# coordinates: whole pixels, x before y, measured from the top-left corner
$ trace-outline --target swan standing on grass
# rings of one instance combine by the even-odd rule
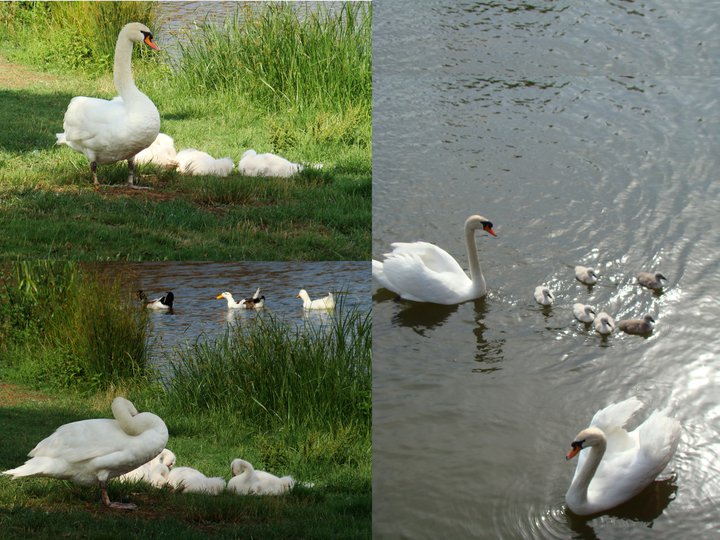
[[[576,279],[582,283],[588,285],[594,285],[598,280],[598,276],[596,272],[593,268],[589,267],[581,266],[575,266],[574,269]]]
[[[629,334],[642,335],[646,335],[652,333],[655,321],[653,317],[649,314],[640,319],[628,319],[619,321],[618,326],[619,329]]]
[[[211,495],[217,495],[223,492],[225,488],[225,480],[220,477],[208,477],[195,469],[188,467],[179,467],[171,470],[167,478],[167,484],[180,492],[193,493],[199,493]]]
[[[226,299],[228,308],[231,309],[258,309],[264,307],[265,296],[260,294],[260,288],[257,288],[252,297],[244,299],[239,302],[235,301],[233,295],[229,292],[224,292],[214,298],[218,299]]]
[[[574,303],[573,306],[573,314],[576,319],[581,322],[585,323],[589,323],[593,322],[596,317],[596,313],[595,309],[591,306],[580,303]]]
[[[107,493],[107,480],[129,472],[156,456],[163,450],[168,439],[168,430],[162,419],[149,412],[139,413],[133,404],[123,397],[116,397],[112,403],[113,419],[91,419],[74,422],[60,426],[54,433],[37,444],[29,454],[31,458],[24,465],[3,472],[15,478],[29,476],[42,476],[68,480],[80,485],[100,484],[102,502],[111,508],[134,509],[135,504],[111,503]]]
[[[474,215],[467,218],[464,228],[468,259],[470,267],[470,279],[456,260],[442,248],[426,242],[403,243],[399,242],[391,244],[392,252],[384,254],[385,260],[381,262],[372,260],[372,274],[381,286],[399,295],[402,299],[420,302],[426,302],[447,305],[452,305],[479,298],[486,294],[486,284],[480,266],[475,239],[475,230],[482,230],[494,236],[493,224],[481,215]]]
[[[140,299],[145,303],[145,307],[149,309],[158,310],[172,310],[174,301],[174,294],[170,291],[161,297],[152,300],[148,300],[146,294],[140,289],[137,294]]]
[[[303,303],[303,310],[331,310],[335,308],[335,300],[332,293],[328,293],[328,296],[319,299],[311,300],[306,290],[305,289],[301,289],[296,297],[302,299]]]
[[[231,464],[231,470],[233,477],[229,481],[227,485],[227,490],[237,494],[246,495],[279,495],[287,492],[294,486],[295,482],[291,476],[278,477],[267,472],[263,471],[256,471],[250,463],[241,459],[234,459]]]
[[[225,177],[229,175],[234,166],[233,161],[228,157],[217,159],[213,158],[210,154],[193,148],[182,150],[176,154],[177,171],[184,174],[201,175],[211,175]]]
[[[615,327],[615,323],[613,319],[610,315],[605,312],[601,312],[597,314],[593,322],[595,330],[602,335],[610,335],[614,331]]]
[[[588,428],[580,432],[572,443],[570,452],[565,456],[568,460],[580,454],[574,476],[565,497],[569,509],[579,515],[595,514],[613,508],[637,495],[661,473],[675,453],[680,438],[680,425],[678,421],[667,416],[668,410],[656,410],[633,431],[627,432],[623,427],[642,405],[635,396],[622,402],[610,405],[595,414]]]
[[[86,156],[90,161],[94,186],[99,186],[96,173],[97,165],[127,160],[129,172],[127,184],[134,188],[134,165],[133,158],[137,153],[151,145],[158,135],[160,126],[160,116],[153,102],[135,86],[131,69],[132,43],[144,43],[153,49],[158,50],[149,28],[139,22],[126,24],[119,33],[115,51],[114,66],[114,81],[119,97],[109,100],[79,96],[72,99],[65,114],[63,125],[64,132],[56,134],[58,144],[65,144]]]
[[[553,304],[555,300],[555,297],[548,287],[541,286],[536,286],[534,293],[534,297],[537,303],[545,306],[549,306]]]
[[[661,290],[663,287],[662,279],[663,280],[667,281],[667,279],[662,273],[658,272],[654,273],[648,272],[640,272],[637,276],[637,280],[640,285],[653,290]]]

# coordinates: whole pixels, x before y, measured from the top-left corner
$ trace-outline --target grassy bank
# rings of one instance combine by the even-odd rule
[[[272,319],[232,329],[216,343],[198,343],[177,355],[172,382],[164,389],[146,365],[144,329],[147,325],[138,306],[127,305],[129,293],[87,268],[71,263],[36,262],[5,267],[0,297],[0,428],[4,436],[0,451],[0,471],[21,464],[32,447],[61,424],[92,417],[110,417],[109,403],[115,395],[126,395],[141,410],[150,410],[163,418],[171,434],[167,446],[177,454],[179,466],[195,467],[210,476],[230,477],[229,461],[240,456],[262,469],[315,484],[314,488],[300,486],[283,497],[202,496],[110,482],[110,497],[115,500],[131,500],[140,506],[137,512],[125,513],[107,510],[99,503],[97,490],[52,479],[0,480],[0,520],[4,538],[75,536],[116,538],[159,537],[204,538],[211,535],[221,538],[369,538],[370,532],[371,496],[370,477],[370,322],[367,314],[339,312],[328,328],[297,328]],[[106,314],[95,303],[79,302],[102,285],[108,303],[118,307]],[[74,343],[90,334],[92,343],[116,343],[115,347],[95,351]],[[64,371],[44,363],[57,355],[65,358]],[[53,290],[50,306],[41,304]],[[127,371],[115,369],[122,364],[132,367]],[[84,359],[94,359],[91,370]]]
[[[309,169],[290,179],[246,178],[235,172],[229,178],[189,177],[150,166],[142,167],[140,184],[153,188],[148,192],[117,187],[92,190],[88,161],[80,153],[54,145],[68,102],[78,94],[111,99],[115,94],[111,73],[112,49],[118,32],[109,29],[137,13],[120,16],[111,9],[115,3],[78,4],[83,10],[102,9],[108,13],[83,16],[99,20],[96,25],[81,19],[74,4],[39,3],[28,8],[12,3],[0,5],[0,55],[11,60],[3,62],[0,78],[0,121],[5,127],[0,136],[0,257],[156,260],[168,259],[219,260],[357,260],[369,258],[371,197],[370,7],[353,5],[334,13],[320,9],[316,16],[302,15],[286,5],[270,4],[228,20],[223,27],[204,25],[183,37],[181,57],[139,50],[132,63],[137,85],[155,102],[161,116],[161,131],[174,137],[177,149],[193,147],[236,162],[247,148],[276,153],[296,162],[323,163],[322,170]],[[101,182],[122,186],[126,177],[125,163],[99,167]],[[153,7],[146,3],[118,3],[143,8]],[[152,29],[160,37],[162,27]]]

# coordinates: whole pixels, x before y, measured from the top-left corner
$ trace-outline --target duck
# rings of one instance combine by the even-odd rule
[[[206,152],[192,148],[184,149],[177,153],[176,158],[177,166],[176,168],[179,173],[201,176],[199,175],[210,175],[222,177],[227,177],[234,167],[233,161],[228,157],[216,159]]]
[[[295,483],[291,476],[278,477],[270,473],[263,471],[255,470],[250,462],[238,458],[231,461],[231,472],[233,476],[228,482],[227,487],[228,491],[236,494],[245,495],[280,495],[286,493],[291,490]]]
[[[573,303],[573,314],[576,319],[581,322],[585,323],[589,323],[593,322],[596,316],[596,310],[591,306],[580,303]]]
[[[118,477],[117,480],[125,482],[146,482],[158,487],[165,484],[170,470],[176,464],[176,455],[166,447],[156,456],[148,462],[133,470]]]
[[[651,315],[647,314],[641,319],[629,319],[618,321],[618,328],[628,334],[643,335],[647,335],[653,332],[655,321]]]
[[[270,153],[257,154],[254,149],[250,149],[244,152],[237,166],[238,173],[246,176],[277,177],[288,178],[303,170],[303,166],[299,164],[291,162],[283,157]]]
[[[537,303],[545,306],[549,306],[553,304],[555,300],[555,296],[550,290],[550,289],[544,286],[537,286],[534,291],[534,297]]]
[[[173,138],[168,135],[163,133],[159,133],[151,145],[135,155],[134,160],[135,165],[151,163],[166,168],[173,169],[177,167],[176,152]]]
[[[640,285],[649,289],[656,290],[661,290],[663,287],[662,279],[663,280],[667,281],[667,279],[662,273],[658,272],[653,273],[651,272],[639,272],[637,275],[637,280]]]
[[[168,441],[168,429],[161,418],[149,412],[139,413],[133,403],[119,395],[112,402],[113,419],[88,419],[62,425],[52,434],[38,443],[29,453],[30,458],[24,465],[2,472],[15,478],[33,476],[41,476],[72,481],[77,484],[85,486],[99,484],[101,491],[101,500],[107,507],[119,509],[135,509],[136,505],[129,503],[110,502],[107,492],[107,481],[131,471],[161,453]]]
[[[160,127],[160,115],[154,103],[136,87],[131,70],[131,57],[134,43],[143,43],[152,49],[158,50],[149,28],[142,23],[132,22],[124,26],[119,33],[115,50],[113,77],[119,96],[111,100],[79,96],[72,98],[64,115],[63,127],[64,132],[56,134],[56,144],[65,145],[86,156],[90,163],[93,183],[97,190],[100,184],[96,172],[98,165],[127,160],[129,170],[127,185],[135,188],[134,156],[151,145],[158,135]]]
[[[593,268],[579,265],[574,267],[575,276],[577,280],[584,284],[589,285],[594,285],[598,280],[598,275]]]
[[[331,310],[335,308],[335,300],[332,293],[328,293],[328,296],[319,299],[311,300],[306,290],[302,288],[296,296],[297,298],[301,298],[303,302],[303,310]]]
[[[579,432],[571,444],[571,448],[566,457],[567,461],[579,455],[575,473],[564,498],[568,507],[576,515],[591,515],[609,510],[631,499],[656,479],[669,463],[676,451],[680,438],[680,424],[676,419],[670,418],[668,409],[653,411],[648,418],[635,429],[628,432],[624,428],[630,418],[644,405],[636,396],[613,404],[600,410],[593,416],[589,427]]]
[[[161,297],[152,300],[148,300],[146,295],[141,289],[137,293],[139,299],[143,301],[147,309],[160,310],[167,310],[171,311],[173,308],[174,299],[174,295],[172,291],[168,291],[166,294]]]
[[[239,302],[235,301],[233,295],[229,292],[224,292],[215,297],[218,299],[226,299],[227,303],[229,309],[235,309],[239,308],[244,309],[259,309],[264,307],[265,296],[260,294],[261,289],[258,287],[252,297],[243,299]]]
[[[391,244],[392,251],[384,255],[384,261],[372,260],[372,274],[380,286],[393,292],[405,300],[446,305],[453,305],[480,298],[486,295],[486,283],[480,265],[475,239],[475,230],[482,230],[496,238],[492,222],[480,215],[471,215],[466,220],[464,226],[464,234],[470,270],[469,278],[457,261],[445,250],[433,244],[421,241],[409,243],[398,242]]]
[[[171,470],[167,478],[167,484],[174,488],[177,492],[194,493],[199,493],[211,495],[218,495],[224,491],[226,484],[224,479],[220,477],[208,477],[196,469],[189,467],[178,467]]]
[[[610,315],[605,312],[601,312],[597,314],[593,322],[595,330],[602,335],[609,335],[614,331],[615,327],[615,323],[613,319]]]

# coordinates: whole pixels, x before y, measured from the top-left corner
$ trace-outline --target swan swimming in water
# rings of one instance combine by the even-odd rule
[[[601,312],[597,314],[593,322],[595,330],[602,335],[608,335],[612,333],[615,328],[615,323],[613,319],[610,315],[605,312]]]
[[[157,51],[152,34],[147,26],[135,21],[124,26],[119,33],[115,50],[113,77],[119,97],[109,100],[79,96],[71,100],[64,117],[63,128],[65,132],[56,134],[57,144],[65,144],[74,150],[83,154],[89,159],[94,186],[100,186],[96,174],[97,165],[127,160],[129,172],[127,183],[129,187],[134,187],[134,155],[151,145],[158,135],[160,126],[159,112],[151,100],[136,87],[131,70],[132,47],[134,43],[144,43]]]
[[[580,303],[574,303],[573,306],[573,314],[576,319],[581,322],[586,323],[591,323],[595,319],[596,315],[595,309],[591,306]]]
[[[258,287],[252,297],[243,299],[239,302],[235,301],[233,295],[229,292],[224,292],[217,296],[216,299],[225,299],[227,302],[228,309],[258,309],[264,307],[265,296],[260,294],[261,289]]]
[[[578,265],[574,267],[575,275],[576,279],[581,282],[587,285],[594,285],[598,280],[598,276],[596,272],[593,268]]]
[[[629,334],[644,335],[652,333],[655,321],[653,317],[649,314],[640,319],[629,319],[618,321],[618,328],[623,331]]]
[[[139,413],[133,404],[123,397],[115,397],[111,406],[114,419],[91,419],[74,422],[60,426],[55,432],[37,444],[29,454],[31,458],[24,465],[3,472],[15,478],[29,476],[42,476],[68,480],[80,485],[100,484],[102,502],[110,508],[133,509],[136,505],[110,502],[106,486],[107,480],[129,472],[160,454],[168,440],[168,430],[162,419],[149,412]]]
[[[583,430],[576,436],[566,457],[571,459],[579,454],[577,466],[570,486],[565,496],[566,503],[571,511],[579,515],[590,515],[614,508],[638,494],[658,476],[668,464],[677,449],[680,436],[680,425],[678,421],[667,416],[668,409],[653,411],[649,417],[633,431],[629,432],[622,428],[643,404],[635,396],[624,401],[610,405],[594,414],[588,428]]]
[[[141,289],[137,293],[139,298],[144,302],[146,308],[156,310],[172,310],[174,301],[174,295],[172,291],[167,292],[166,294],[161,297],[152,300],[148,300],[146,295]]]
[[[302,288],[296,296],[297,298],[301,298],[303,302],[303,310],[331,310],[335,308],[335,300],[332,293],[328,293],[328,296],[319,299],[311,300],[306,290]]]
[[[550,289],[544,286],[537,286],[534,291],[534,297],[537,303],[545,306],[549,306],[553,304],[555,300],[555,296],[550,290]]]
[[[662,279],[663,280],[667,281],[667,279],[662,273],[658,272],[654,273],[648,272],[640,272],[637,276],[637,280],[640,285],[653,290],[661,290],[663,287]]]
[[[402,299],[446,305],[453,305],[483,297],[486,293],[486,284],[480,266],[475,239],[475,230],[482,230],[493,236],[497,236],[490,221],[479,215],[472,215],[465,220],[464,231],[471,278],[469,277],[455,259],[442,248],[426,242],[418,242],[408,243],[398,242],[391,244],[392,251],[384,255],[384,262],[372,260],[372,274],[381,286],[399,295]]]

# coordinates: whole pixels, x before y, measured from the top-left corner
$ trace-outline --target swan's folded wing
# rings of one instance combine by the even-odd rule
[[[609,437],[613,430],[623,427],[635,413],[642,407],[642,403],[638,398],[634,396],[621,402],[612,404],[598,411],[593,417],[590,423],[590,427],[596,427],[600,429]]]
[[[432,271],[439,273],[461,273],[465,275],[464,271],[457,261],[451,255],[441,248],[433,244],[426,242],[417,242],[407,243],[398,242],[391,244],[393,251],[384,255],[387,257],[398,255],[411,255],[420,258],[425,266]]]
[[[51,435],[39,443],[30,453],[30,457],[60,457],[69,462],[75,463],[92,459],[117,451],[119,442],[127,439],[128,435],[121,430],[115,420],[107,419],[92,419],[75,422],[61,426]]]
[[[658,469],[655,476],[662,471],[675,453],[679,442],[681,430],[679,421],[668,416],[669,409],[655,410],[646,421],[637,428],[637,435],[643,459],[656,464]]]
[[[98,143],[98,139],[106,137],[109,131],[125,124],[126,111],[122,100],[106,100],[81,96],[72,99],[65,114],[63,126],[65,133],[65,137],[68,142],[77,142],[89,146],[93,146]]]

